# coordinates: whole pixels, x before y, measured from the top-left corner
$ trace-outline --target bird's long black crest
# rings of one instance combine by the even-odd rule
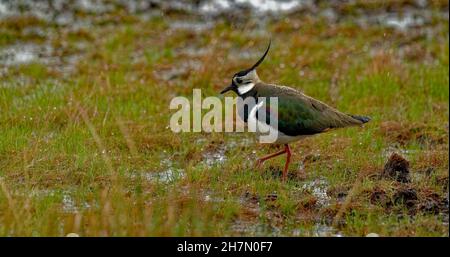
[[[270,40],[267,48],[263,56],[249,69],[247,70],[250,71],[254,69],[259,65],[260,65],[266,56],[270,48],[271,44],[271,40]]]

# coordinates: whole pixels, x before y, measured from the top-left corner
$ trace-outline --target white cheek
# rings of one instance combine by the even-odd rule
[[[244,94],[251,90],[255,85],[254,83],[249,83],[249,84],[241,86],[240,85],[237,89],[240,95]]]

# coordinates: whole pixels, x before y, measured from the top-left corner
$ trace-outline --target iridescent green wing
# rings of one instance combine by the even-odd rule
[[[259,97],[278,97],[278,109],[269,101],[267,101],[266,114],[266,123],[268,123],[270,117],[275,118],[278,122],[278,130],[290,136],[305,135],[310,135],[320,133],[329,129],[354,125],[361,124],[361,122],[319,101],[305,95],[291,88],[271,85],[258,85],[257,92]]]

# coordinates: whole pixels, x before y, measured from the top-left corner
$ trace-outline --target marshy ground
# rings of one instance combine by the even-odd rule
[[[0,1],[0,236],[63,236],[72,232],[84,236],[362,236],[374,232],[382,236],[448,236],[449,114],[449,30],[448,1],[381,0],[377,1],[270,1],[257,5],[252,1]],[[284,157],[267,162],[262,171],[253,169],[255,158],[274,151],[275,147],[258,145],[252,135],[241,133],[173,133],[168,127],[171,114],[169,103],[174,96],[191,96],[193,88],[201,88],[204,96],[215,95],[228,84],[234,73],[255,63],[270,38],[272,42],[271,52],[259,69],[259,75],[264,81],[292,86],[345,112],[372,116],[372,121],[361,128],[343,129],[308,138],[292,145],[293,154],[288,181],[284,184],[280,178]]]

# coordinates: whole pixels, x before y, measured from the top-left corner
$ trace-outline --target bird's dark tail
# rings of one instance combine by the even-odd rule
[[[349,115],[353,118],[362,122],[362,123],[366,123],[370,121],[371,119],[370,117],[357,115]]]

